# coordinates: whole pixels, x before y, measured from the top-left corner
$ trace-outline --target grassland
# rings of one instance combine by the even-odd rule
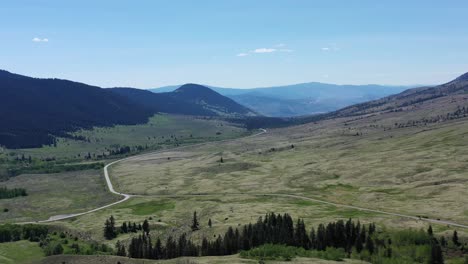
[[[154,115],[147,124],[132,126],[118,126],[78,131],[74,135],[83,137],[87,140],[75,140],[67,138],[59,138],[56,146],[45,146],[41,148],[16,150],[0,149],[0,175],[8,175],[4,170],[18,167],[18,171],[31,171],[35,172],[12,177],[7,181],[0,182],[0,186],[26,188],[30,196],[0,201],[0,210],[6,208],[10,211],[0,213],[0,222],[44,220],[52,216],[86,211],[119,199],[107,193],[101,170],[78,170],[70,173],[64,170],[73,167],[81,168],[88,164],[99,162],[105,163],[107,160],[83,160],[87,153],[98,155],[103,152],[123,146],[149,146],[146,151],[208,141],[222,140],[240,136],[250,133],[243,129],[220,120],[200,119],[184,116],[162,115]],[[23,161],[10,160],[23,155],[27,158]],[[40,160],[52,156],[57,160],[49,161]],[[58,169],[59,173],[44,174],[48,171],[54,171]],[[27,159],[32,155],[32,162]]]
[[[16,241],[18,242],[0,243],[0,263],[7,264],[25,264],[29,263],[38,262],[44,258],[44,254],[42,250],[39,246],[38,243],[26,241]]]
[[[103,238],[103,229],[104,223],[112,214],[116,220],[116,225],[120,226],[123,222],[131,222],[141,223],[148,218],[151,228],[151,234],[155,241],[158,237],[164,240],[170,235],[177,237],[184,233],[197,242],[204,237],[211,238],[225,232],[228,227],[238,227],[245,224],[256,222],[259,217],[263,216],[268,212],[287,212],[295,218],[299,217],[303,219],[308,226],[313,226],[333,220],[353,218],[358,219],[363,223],[374,221],[387,226],[408,226],[416,228],[427,228],[427,223],[420,221],[416,222],[402,218],[396,218],[389,216],[352,209],[342,208],[324,204],[281,197],[270,197],[251,195],[211,195],[207,196],[179,197],[174,198],[166,197],[135,197],[114,207],[109,208],[90,214],[60,222],[50,224],[57,228],[69,230],[76,233],[86,231],[90,239],[113,246],[117,240],[127,241],[133,234],[121,234],[116,239],[108,241]],[[200,230],[192,233],[191,224],[193,211],[196,211],[200,222]],[[207,226],[210,218],[212,222],[212,227]],[[435,232],[442,231],[436,227]]]
[[[226,122],[218,120],[203,119],[186,116],[181,116],[160,114],[152,117],[147,124],[128,126],[117,125],[112,127],[99,127],[89,130],[82,130],[72,133],[72,135],[83,137],[87,140],[76,140],[69,138],[57,138],[57,146],[45,146],[41,148],[14,150],[9,150],[9,155],[21,155],[44,158],[45,157],[76,158],[78,154],[83,158],[87,153],[99,155],[119,146],[128,146],[132,147],[139,146],[148,147],[152,149],[171,147],[175,145],[179,145],[195,143],[207,141],[213,141],[238,137],[248,132],[244,129]]]
[[[118,225],[125,221],[141,223],[146,219],[150,220],[151,236],[165,238],[186,233],[195,240],[220,234],[229,226],[233,227],[252,222],[267,212],[279,212],[302,218],[308,226],[340,219],[354,218],[366,222],[375,222],[382,228],[428,228],[426,222],[362,211],[292,198],[267,196],[261,194],[293,194],[338,203],[457,222],[463,224],[468,224],[468,126],[466,118],[421,127],[387,128],[402,117],[395,113],[391,113],[379,120],[374,116],[335,119],[288,128],[272,130],[260,136],[220,142],[216,142],[136,156],[110,166],[110,175],[115,189],[121,192],[146,196],[134,197],[116,206],[64,221],[49,224],[55,228],[67,229],[71,232],[81,234],[86,233],[87,238],[114,245],[117,240],[128,242],[132,235],[124,234],[111,241],[105,241],[102,234],[103,223],[111,215],[115,216]],[[201,230],[193,233],[190,228],[192,212],[196,210],[200,218]],[[437,224],[433,230],[448,237],[453,228]],[[225,257],[196,259],[196,263],[213,263],[226,261]],[[233,256],[226,258],[235,263],[248,263]],[[468,236],[466,231],[459,230],[460,237]],[[207,226],[208,218],[212,220],[213,228]],[[238,130],[230,136],[240,135],[243,130]]]
[[[344,204],[350,204],[370,208],[443,219],[468,224],[468,177],[468,147],[468,123],[464,120],[455,121],[422,128],[405,128],[386,131],[381,128],[369,126],[370,120],[337,119],[330,121],[284,129],[272,130],[262,136],[177,150],[132,158],[111,167],[111,177],[118,190],[128,193],[149,195],[218,194],[240,193],[244,194],[279,193],[292,193]]]
[[[120,198],[109,193],[108,194],[101,170],[85,170],[87,171],[69,172],[50,174],[25,174],[11,178],[7,181],[0,184],[9,188],[25,188],[29,196],[0,200],[0,220],[2,223],[9,222],[20,222],[41,220],[45,220],[52,216],[86,211],[110,203]],[[3,208],[7,208],[9,212],[3,212]]]

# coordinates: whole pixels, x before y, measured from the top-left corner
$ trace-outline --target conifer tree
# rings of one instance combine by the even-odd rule
[[[199,229],[199,223],[197,217],[197,213],[198,212],[194,211],[192,222],[192,226],[191,227],[192,231],[200,230]]]
[[[437,239],[434,238],[432,241],[431,248],[431,254],[429,262],[431,264],[442,264],[444,263],[442,250],[439,243],[438,243]]]
[[[455,230],[453,233],[452,239],[453,243],[457,246],[460,246],[460,244],[457,231]]]
[[[145,219],[142,226],[143,230],[144,233],[149,234],[150,230],[149,225],[149,223],[147,219]]]
[[[433,235],[433,230],[431,225],[430,225],[427,231],[428,235],[432,237]]]
[[[374,254],[375,248],[374,243],[372,238],[369,236],[367,236],[366,244],[366,248],[372,256],[373,252]]]

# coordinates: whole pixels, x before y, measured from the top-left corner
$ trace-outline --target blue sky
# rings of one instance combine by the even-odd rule
[[[258,87],[315,81],[344,84],[431,84],[442,83],[468,71],[468,1],[366,1],[262,0],[124,1],[2,0],[0,6],[0,69],[37,77],[54,77],[70,79],[104,87],[127,86],[146,88],[190,82],[229,87]]]

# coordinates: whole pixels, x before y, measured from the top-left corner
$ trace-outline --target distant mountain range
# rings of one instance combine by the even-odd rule
[[[158,112],[189,115],[234,117],[255,116],[256,113],[232,100],[217,93],[206,87],[193,84],[184,85],[173,92],[157,94],[148,91],[128,88],[123,89],[106,89],[81,83],[57,79],[38,79],[11,73],[6,71],[0,71],[0,145],[10,148],[21,148],[36,147],[53,144],[55,136],[70,137],[69,132],[84,128],[91,128],[95,126],[130,125],[148,122],[149,117]]]
[[[96,126],[129,125],[147,122],[149,117],[159,112],[174,114],[228,118],[232,122],[236,122],[248,128],[278,127],[343,117],[370,115],[387,116],[392,122],[401,126],[424,124],[468,116],[468,73],[448,83],[439,86],[408,89],[400,93],[362,103],[356,104],[326,113],[299,117],[270,117],[262,116],[257,109],[267,109],[271,112],[276,111],[283,113],[296,114],[305,109],[301,105],[283,109],[287,102],[292,102],[307,97],[317,109],[332,109],[346,103],[377,97],[404,89],[403,87],[394,87],[370,85],[364,86],[345,86],[311,83],[284,87],[260,88],[248,91],[241,89],[213,88],[214,90],[202,85],[190,84],[168,88],[164,93],[156,93],[146,90],[130,88],[113,88],[107,89],[67,80],[32,78],[0,70],[0,145],[10,148],[38,147],[49,144],[53,144],[56,136],[72,137],[69,132]],[[240,101],[249,101],[253,110],[215,91],[223,93]],[[334,93],[337,101],[331,103]]]
[[[300,121],[304,123],[318,120],[340,118],[342,117],[375,116],[376,120],[388,120],[388,125],[400,127],[426,125],[432,123],[437,123],[468,116],[468,72],[445,84],[432,87],[421,87],[409,89],[397,94],[366,102],[349,106],[329,113],[304,118]]]
[[[333,111],[350,105],[380,98],[401,92],[412,86],[393,86],[371,85],[338,85],[312,82],[307,83],[283,86],[247,89],[231,88],[224,88],[208,86],[215,91],[230,98],[262,115],[276,117],[288,117],[308,115]],[[181,87],[176,85],[152,89],[149,90],[156,93],[169,92]]]

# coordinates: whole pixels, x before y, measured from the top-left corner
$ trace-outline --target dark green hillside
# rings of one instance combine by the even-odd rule
[[[134,124],[146,122],[153,112],[131,102],[124,97],[101,88],[71,81],[56,79],[41,79],[28,77],[10,73],[6,71],[0,71],[0,144],[9,148],[39,147],[45,144],[53,144],[55,139],[51,136],[67,136],[67,132],[80,128],[90,128],[94,126],[108,126],[116,124]]]

